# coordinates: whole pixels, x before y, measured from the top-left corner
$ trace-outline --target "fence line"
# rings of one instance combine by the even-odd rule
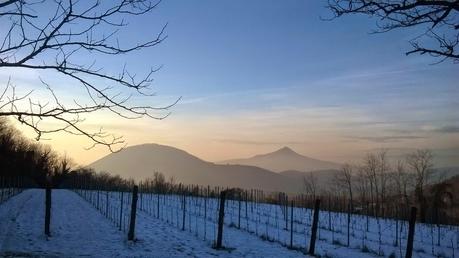
[[[30,182],[26,178],[17,176],[16,177],[10,176],[1,176],[0,174],[0,205],[12,197],[22,192],[25,187],[30,185]]]
[[[281,245],[307,253],[310,248],[314,213],[310,205],[312,198],[305,196],[292,197],[279,193],[277,200],[267,198],[267,194],[261,191],[255,190],[229,189],[225,202],[224,223],[227,228],[232,228],[255,235],[266,241],[275,242]],[[387,250],[398,253],[404,252],[407,246],[408,222],[401,217],[396,219],[374,217],[367,214],[357,214],[346,212],[346,203],[338,205],[329,197],[322,203],[316,228],[318,252],[321,246],[343,246],[380,255],[388,255]],[[138,210],[177,228],[193,234],[198,238],[216,243],[218,236],[219,193],[227,188],[177,185],[170,187],[160,187],[145,183],[139,183]],[[132,196],[128,186],[109,187],[92,182],[81,182],[75,182],[73,189],[122,230],[126,232],[129,224],[129,209]],[[458,249],[459,239],[459,230],[456,226],[417,224],[416,232],[413,240],[414,252],[425,252],[437,256],[453,254]],[[223,246],[232,246],[223,232]]]

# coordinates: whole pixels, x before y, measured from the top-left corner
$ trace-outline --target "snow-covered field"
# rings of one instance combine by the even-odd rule
[[[121,211],[121,193],[117,192],[77,191],[81,196],[69,190],[53,190],[51,229],[52,236],[48,239],[44,235],[44,189],[29,189],[0,204],[0,256],[77,257],[81,256],[112,257],[293,257],[305,257],[304,253],[309,245],[311,216],[311,210],[294,207],[293,240],[294,250],[288,248],[290,244],[290,214],[286,229],[285,219],[279,206],[274,205],[227,201],[225,208],[225,224],[223,236],[223,244],[226,250],[216,250],[211,247],[216,238],[218,199],[190,197],[185,198],[185,214],[183,210],[183,200],[181,196],[169,195],[139,194],[136,224],[136,242],[127,242],[127,229],[129,222],[131,194],[123,193],[123,207]],[[368,257],[387,256],[403,257],[405,253],[406,223],[400,224],[401,246],[394,246],[395,222],[390,220],[369,219],[369,230],[366,232],[366,219],[356,215],[352,217],[350,247],[345,246],[347,241],[347,214],[321,212],[316,253],[324,257]],[[413,257],[457,257],[459,231],[457,227],[433,227],[417,223]]]
[[[238,241],[234,243],[240,246],[233,250],[215,250],[211,248],[211,240],[206,241],[187,231],[183,231],[149,215],[142,211],[138,212],[136,227],[136,242],[127,242],[125,232],[116,226],[96,209],[74,192],[66,190],[53,190],[51,226],[51,238],[47,239],[43,234],[44,226],[44,190],[38,189],[29,189],[17,195],[0,205],[0,256],[41,257],[78,257],[82,256],[97,257],[215,257],[299,257],[304,256],[298,252],[289,250],[278,245],[263,241],[259,238],[253,235],[233,229],[228,229],[228,233]]]
[[[371,218],[352,214],[350,226],[350,244],[347,248],[347,214],[322,211],[319,218],[318,240],[316,246],[316,255],[332,257],[363,257],[380,256],[405,257],[407,229],[408,222]],[[293,235],[291,231],[291,216],[289,207],[287,223],[280,207],[276,205],[248,202],[240,202],[236,200],[227,200],[225,207],[225,227],[223,235],[223,245],[236,250],[250,246],[250,242],[240,241],[241,233],[258,237],[266,243],[277,246],[294,253],[306,253],[309,246],[312,217],[312,210],[300,208],[293,208]],[[138,208],[152,218],[157,218],[178,229],[183,229],[209,245],[216,239],[218,206],[219,200],[210,198],[193,197],[189,196],[185,198],[185,213],[183,207],[183,196],[173,195],[144,194],[139,194]],[[456,255],[459,242],[459,228],[450,226],[435,226],[417,223],[414,245],[414,257],[452,257]],[[127,230],[128,218],[131,197],[129,193],[123,193],[123,217],[120,222],[120,204],[121,196],[119,192],[110,192],[82,191],[82,195],[96,206],[99,199],[99,209],[118,226]],[[296,251],[288,249],[290,245],[291,235],[293,247]],[[395,241],[397,233],[399,241]]]

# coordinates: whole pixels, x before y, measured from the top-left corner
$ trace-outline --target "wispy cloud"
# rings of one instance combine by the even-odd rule
[[[315,81],[315,83],[329,85],[341,85],[346,82],[352,82],[352,85],[357,85],[362,86],[356,82],[367,82],[372,80],[384,78],[385,79],[397,77],[395,78],[399,79],[402,77],[407,77],[407,74],[421,72],[429,69],[425,67],[419,68],[420,67],[412,68],[401,68],[399,64],[389,67],[372,67],[364,70],[360,69],[353,71],[340,74],[335,76],[329,77]],[[365,83],[364,86],[370,86],[369,84]]]
[[[433,131],[441,133],[459,133],[459,126],[449,125],[448,126],[444,126],[433,130]]]
[[[350,139],[359,140],[363,140],[377,143],[396,142],[402,141],[405,140],[411,140],[424,139],[428,137],[420,136],[414,136],[410,135],[406,136],[401,135],[397,135],[395,136],[351,136],[345,137]]]
[[[224,143],[238,144],[247,145],[293,145],[308,144],[308,142],[306,141],[258,141],[248,140],[228,139],[216,139],[212,140],[215,142]]]
[[[288,90],[292,90],[300,88],[296,86],[295,87],[291,86],[292,87],[270,88],[256,88],[239,90],[227,91],[223,91],[218,93],[187,96],[183,96],[179,104],[187,104],[204,103],[211,104],[215,102],[221,103],[221,101],[226,101],[232,99],[238,99],[243,98],[250,99],[254,100],[256,98],[257,100],[264,101],[282,100],[289,97],[295,93],[285,92]]]

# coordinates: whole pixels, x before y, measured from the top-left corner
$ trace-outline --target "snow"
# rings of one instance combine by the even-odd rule
[[[405,257],[408,224],[406,221],[398,223],[398,229],[395,220],[368,217],[368,231],[366,227],[367,221],[365,216],[351,215],[350,236],[350,244],[347,248],[347,214],[321,211],[319,223],[318,238],[316,245],[316,255],[332,257],[369,257],[382,256]],[[223,242],[225,246],[232,248],[240,248],[248,243],[238,244],[239,235],[233,235],[235,231],[254,235],[285,248],[290,245],[290,213],[288,217],[287,230],[281,208],[277,205],[248,202],[241,202],[241,221],[240,230],[236,230],[239,223],[239,204],[237,200],[227,200],[225,207],[225,226]],[[432,225],[417,223],[414,241],[414,257],[451,257],[457,252],[459,241],[459,227],[440,225]],[[185,219],[185,229],[201,238],[215,240],[219,199],[205,198],[187,196],[186,200]],[[158,195],[142,192],[139,196],[139,208],[154,217],[158,216],[157,204],[159,199],[159,218],[165,222],[177,228],[182,228],[183,201],[182,196],[172,195]],[[293,247],[305,253],[309,246],[312,210],[303,208],[294,208],[293,239]],[[117,206],[119,201],[119,193],[109,193],[110,197],[109,204]],[[124,207],[128,207],[131,196],[124,196]],[[397,230],[400,236],[399,243],[395,244],[395,236]],[[94,197],[97,192],[84,192]],[[106,202],[100,203],[102,208]],[[106,196],[104,191],[99,193]],[[204,206],[208,207],[205,213]]]
[[[44,189],[28,189],[0,204],[0,256],[77,257],[81,256],[100,257],[304,257],[309,244],[312,213],[310,209],[294,208],[293,245],[295,250],[289,249],[290,241],[290,206],[288,225],[285,229],[285,220],[280,207],[276,205],[240,202],[241,220],[239,229],[239,201],[227,200],[225,207],[225,225],[223,233],[223,244],[226,250],[216,250],[212,248],[217,230],[218,199],[194,197],[187,197],[185,207],[185,230],[183,230],[183,196],[173,195],[160,195],[145,193],[139,195],[138,208],[136,223],[136,241],[127,241],[127,230],[129,221],[131,193],[123,193],[123,209],[121,209],[121,192],[77,191],[80,195],[69,190],[53,190],[51,226],[51,238],[44,237]],[[351,232],[350,246],[346,247],[347,237],[347,214],[322,211],[320,215],[318,237],[316,244],[316,254],[325,257],[367,257],[390,256],[401,257],[405,256],[407,223],[399,224],[402,245],[395,246],[395,220],[368,218],[368,232],[366,226],[366,217],[353,215],[351,219]],[[452,257],[458,253],[459,233],[458,227],[444,225],[440,227],[417,223],[415,236],[413,257]],[[160,208],[158,214],[158,199]]]
[[[299,252],[287,249],[279,245],[264,241],[253,235],[234,229],[228,229],[234,241],[235,250],[216,250],[211,248],[212,241],[203,239],[188,231],[183,231],[149,215],[143,211],[138,212],[136,227],[136,242],[127,241],[125,231],[121,230],[89,203],[72,191],[66,190],[53,190],[52,199],[51,235],[49,239],[43,235],[44,225],[44,189],[29,189],[17,195],[0,205],[0,256],[77,257],[81,256],[102,257],[221,257],[305,257]]]

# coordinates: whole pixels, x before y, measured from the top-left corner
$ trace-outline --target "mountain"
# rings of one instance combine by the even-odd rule
[[[435,168],[433,169],[431,174],[430,175],[429,181],[433,183],[436,183],[444,181],[454,177],[459,176],[459,167],[442,167],[438,168]]]
[[[257,155],[253,157],[244,159],[236,159],[219,162],[219,164],[235,164],[255,166],[263,168],[269,170],[279,172],[291,170],[302,171],[310,171],[330,169],[336,169],[340,167],[340,165],[332,162],[315,159],[299,154],[288,147],[285,147],[273,152],[265,154]]]
[[[167,178],[173,177],[179,182],[186,184],[192,184],[233,187],[239,187],[247,189],[253,188],[271,191],[298,192],[301,188],[301,182],[292,178],[258,167],[243,165],[226,165],[216,164],[202,160],[182,150],[173,147],[155,144],[145,144],[125,148],[121,151],[116,153],[112,153],[100,159],[89,165],[97,171],[106,171],[113,174],[117,174],[126,178],[133,178],[137,180],[144,179],[152,176],[155,171],[163,173]]]

